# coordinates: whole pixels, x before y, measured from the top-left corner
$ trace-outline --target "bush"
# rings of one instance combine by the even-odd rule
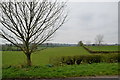
[[[75,59],[71,56],[67,56],[65,57],[61,57],[61,59],[60,59],[63,64],[71,65],[75,64]]]
[[[103,59],[104,57],[103,62],[112,63],[117,63],[120,58],[120,56],[117,55],[119,54],[114,54],[116,53],[112,54],[109,54],[103,55]]]
[[[85,63],[89,64],[96,63],[102,63],[100,62],[109,63],[118,63],[116,62],[120,61],[120,56],[117,56],[119,55],[115,53],[112,53],[108,54],[97,54],[85,55],[81,55],[77,56],[79,55],[73,56],[66,56],[54,58],[55,59],[51,61],[54,61],[52,62],[55,66],[56,64],[59,65],[71,65],[75,64],[79,65]]]
[[[79,64],[78,65],[83,63],[85,61],[83,61],[85,57],[84,55],[80,56],[74,56],[75,62],[75,64]]]
[[[89,56],[85,56],[85,60],[83,61],[87,61],[85,62],[91,64],[94,63],[100,63],[101,61],[101,56],[99,55],[87,55]]]

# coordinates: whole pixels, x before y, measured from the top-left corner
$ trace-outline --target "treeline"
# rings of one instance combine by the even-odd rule
[[[1,45],[0,47],[0,51],[21,51],[21,49],[11,44],[4,44],[6,45]]]
[[[69,44],[63,43],[65,44],[61,43],[45,43],[41,45],[38,46],[47,47],[45,46],[50,47],[58,47],[71,46],[76,46],[76,44]]]
[[[65,47],[70,46],[76,46],[76,44],[68,44],[54,43],[43,43],[45,44],[38,45],[37,49],[41,49],[43,47],[64,47],[67,46]],[[0,51],[21,51],[21,49],[11,44],[5,44],[0,46]],[[18,44],[21,45],[23,44]]]

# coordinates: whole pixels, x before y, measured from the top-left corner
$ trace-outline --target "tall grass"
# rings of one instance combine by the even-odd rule
[[[104,63],[100,63],[98,64],[89,64],[75,65],[71,65],[55,67],[39,66],[26,67],[22,68],[11,66],[13,67],[6,68],[8,67],[4,68],[3,69],[3,78],[54,78],[58,77],[56,78],[63,77],[73,77],[88,76],[95,76],[110,75],[118,75],[118,64],[116,63],[110,63],[112,64]]]

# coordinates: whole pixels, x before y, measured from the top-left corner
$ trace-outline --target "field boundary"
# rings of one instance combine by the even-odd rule
[[[94,51],[84,46],[82,47],[90,53],[120,53],[120,51]]]

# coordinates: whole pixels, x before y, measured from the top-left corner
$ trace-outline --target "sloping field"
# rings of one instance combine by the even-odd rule
[[[31,59],[32,57],[32,64],[35,65],[44,65],[49,64],[49,59],[54,57],[61,56],[67,56],[82,55],[88,55],[89,54],[84,48],[80,47],[57,47],[55,48],[49,48],[42,51],[39,51],[33,54],[32,53]],[[26,62],[26,56],[20,51],[3,51],[2,54],[3,66],[14,65],[19,65],[27,63]]]
[[[118,51],[118,46],[85,46],[91,50],[96,51]]]

